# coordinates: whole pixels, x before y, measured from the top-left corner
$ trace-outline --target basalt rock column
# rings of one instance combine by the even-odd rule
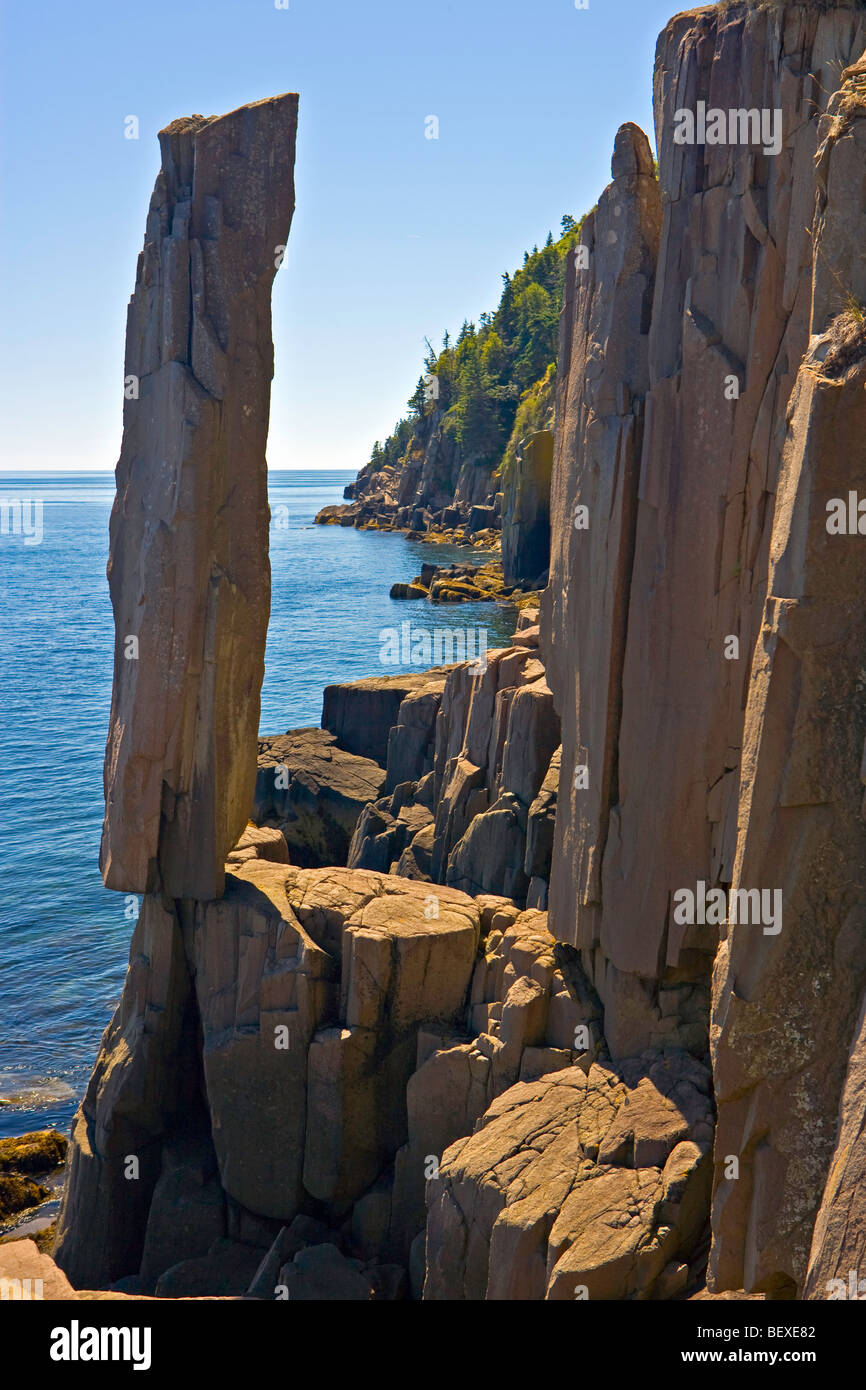
[[[648,347],[648,372],[629,590],[617,620],[625,632],[619,691],[614,667],[593,665],[590,633],[576,639],[574,621],[553,617],[549,662],[553,692],[565,689],[557,669],[577,655],[571,716],[563,704],[562,816],[551,889],[552,934],[580,945],[605,1008],[605,1032],[614,1056],[627,1056],[674,1034],[699,1052],[706,1043],[709,979],[719,926],[675,917],[674,893],[732,881],[740,753],[749,668],[766,591],[773,504],[785,434],[785,411],[810,334],[812,224],[819,119],[847,64],[863,50],[866,16],[848,3],[830,10],[810,6],[701,8],[675,17],[661,34],[656,51],[655,109],[662,219]],[[697,114],[702,105],[725,114],[720,143],[677,143],[681,111]],[[550,606],[555,616],[569,607],[559,596],[564,527],[574,524],[555,502]],[[569,762],[588,762],[589,792],[575,800]],[[738,120],[751,110],[765,124],[766,138]],[[597,694],[611,691],[620,712]]]
[[[550,583],[542,599],[542,632],[550,685],[563,722],[563,751],[558,798],[550,902],[557,937],[591,948],[599,938],[600,874],[611,802],[615,800],[615,763],[645,395],[649,385],[648,334],[662,208],[649,142],[638,126],[624,125],[617,135],[612,164],[613,181],[583,224],[581,242],[569,258],[561,328],[556,443],[551,502],[553,525]]]
[[[784,414],[799,363],[808,343],[811,291],[810,225],[814,208],[817,116],[839,81],[839,68],[859,53],[865,18],[844,7],[828,13],[792,4],[775,12],[737,4],[726,11],[700,10],[672,19],[658,41],[655,77],[655,112],[664,215],[650,339],[650,374],[623,685],[623,710],[619,744],[619,805],[613,810],[602,875],[601,947],[617,968],[651,979],[716,946],[717,928],[679,923],[672,912],[672,894],[702,881],[731,883],[739,755],[748,670],[766,590],[772,503],[784,440]],[[713,111],[752,110],[772,116],[776,145],[726,126],[723,144],[676,143],[678,110],[697,111],[700,101]],[[729,660],[729,636],[738,639],[740,656]]]
[[[176,121],[159,134],[163,162],[153,193],[127,324],[124,427],[111,529],[108,571],[116,632],[113,698],[104,773],[106,806],[100,864],[107,887],[137,893],[160,891],[172,898],[215,899],[223,892],[225,858],[249,818],[256,775],[256,744],[270,596],[266,446],[273,358],[270,293],[294,209],[293,173],[298,97],[285,95],[242,107],[222,117],[193,116]]]
[[[729,927],[714,969],[712,1045],[718,1117],[710,1279],[713,1287],[780,1293],[803,1290],[818,1205],[825,1198],[815,1233],[810,1296],[825,1297],[830,1279],[847,1278],[866,1186],[861,1136],[864,1108],[862,1037],[856,1035],[866,979],[866,824],[863,817],[863,752],[866,735],[866,536],[859,531],[856,499],[866,499],[866,268],[862,255],[866,231],[866,106],[861,95],[865,68],[850,70],[821,127],[826,137],[818,156],[819,197],[814,229],[815,267],[811,345],[799,372],[788,415],[788,437],[775,505],[768,597],[753,659],[745,728],[733,889],[780,891],[783,915],[773,929],[742,923]],[[845,259],[842,246],[860,252]]]

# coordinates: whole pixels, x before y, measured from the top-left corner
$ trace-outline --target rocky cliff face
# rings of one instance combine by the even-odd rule
[[[739,6],[681,14],[659,38],[654,79],[662,222],[656,260],[652,252],[652,194],[632,195],[616,166],[595,221],[620,228],[627,247],[584,228],[588,270],[570,276],[564,311],[550,585],[543,602],[542,643],[563,728],[563,758],[550,904],[553,935],[575,942],[604,1005],[604,1031],[613,1055],[628,1055],[667,1036],[700,1053],[704,1045],[709,967],[714,957],[712,1073],[719,1110],[710,1277],[715,1286],[787,1294],[802,1288],[816,1210],[832,1154],[842,1082],[866,971],[861,879],[866,865],[859,812],[863,641],[854,596],[865,572],[857,539],[828,535],[826,500],[862,486],[863,424],[857,324],[862,323],[862,263],[850,249],[862,242],[863,166],[857,115],[862,69],[839,75],[864,49],[866,21],[856,6]],[[677,143],[678,111],[762,109],[781,123],[779,145]],[[729,908],[757,890],[778,895],[785,919],[738,920]],[[687,908],[716,887],[724,904],[716,916]],[[628,269],[645,297],[654,276],[651,316],[640,317]],[[839,322],[847,301],[855,305],[852,324]],[[610,360],[612,391],[599,400]]]
[[[813,232],[815,269],[811,307],[811,339],[788,406],[786,439],[775,499],[767,596],[753,660],[746,708],[733,890],[773,884],[781,891],[785,922],[771,935],[744,924],[729,925],[715,962],[713,999],[713,1063],[719,1113],[711,1275],[717,1283],[776,1290],[789,1281],[803,1289],[818,1202],[831,1164],[811,1280],[835,1278],[829,1255],[854,1258],[855,1237],[839,1241],[841,1206],[857,1224],[852,1176],[863,1164],[853,1151],[861,1059],[857,1022],[866,976],[866,828],[863,821],[863,754],[866,719],[863,535],[833,528],[833,499],[866,496],[866,325],[860,305],[866,293],[866,269],[840,248],[862,246],[866,230],[866,108],[861,104],[866,64],[848,70],[820,128],[819,199]],[[842,1108],[842,1149],[833,1157],[839,1102],[852,1043],[851,1067]],[[740,1155],[736,1181],[724,1173],[725,1154]]]
[[[540,616],[525,609],[509,648],[420,675],[329,688],[320,729],[261,740],[254,810],[248,694],[256,678],[257,646],[234,675],[235,703],[214,700],[209,661],[148,667],[149,692],[180,711],[176,743],[151,725],[121,667],[112,722],[121,749],[148,747],[163,786],[111,764],[106,858],[147,888],[124,990],[76,1123],[56,1257],[75,1285],[156,1294],[310,1298],[637,1299],[719,1295],[824,1298],[866,1259],[864,1121],[866,627],[863,616],[866,511],[866,66],[866,13],[851,5],[730,5],[678,15],[659,38],[655,79],[658,176],[645,135],[630,124],[617,134],[610,183],[571,257],[563,309],[553,461],[551,570]],[[115,523],[115,565],[142,578],[146,612],[164,591],[151,565],[152,531]],[[701,103],[738,127],[714,144],[678,139]],[[206,606],[213,570],[204,564],[190,576],[187,642]],[[193,553],[211,555],[220,528],[207,508],[195,514]],[[169,400],[159,439],[190,427],[184,397]],[[180,867],[176,847],[201,823],[195,854]],[[241,742],[215,742],[224,716]]]
[[[453,528],[467,523],[473,505],[494,506],[496,490],[492,468],[464,458],[458,444],[441,411],[434,411],[426,422],[413,450],[400,464],[373,470],[368,464],[344,493],[351,499],[351,504],[339,511],[348,524],[361,525],[373,521],[403,529],[424,531],[438,523]]]

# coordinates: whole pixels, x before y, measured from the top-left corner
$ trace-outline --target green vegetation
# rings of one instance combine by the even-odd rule
[[[550,233],[544,246],[525,253],[523,265],[512,275],[505,272],[500,303],[493,314],[483,313],[478,324],[465,321],[455,341],[447,334],[438,353],[428,341],[423,374],[408,404],[409,411],[383,445],[377,440],[369,460],[372,470],[398,463],[420,452],[436,426],[455,437],[464,459],[489,468],[499,467],[514,450],[517,437],[551,423],[560,315],[567,253],[578,241],[582,222],[565,215],[558,241]],[[435,378],[437,397],[426,383]]]

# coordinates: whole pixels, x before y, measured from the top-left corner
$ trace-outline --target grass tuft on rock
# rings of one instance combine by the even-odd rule
[[[822,372],[827,377],[838,378],[846,374],[848,370],[866,357],[866,310],[852,294],[848,299],[845,310],[834,319],[826,333],[831,341],[822,365]]]

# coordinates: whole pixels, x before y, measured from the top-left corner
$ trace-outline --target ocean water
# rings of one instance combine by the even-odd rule
[[[114,481],[111,474],[21,476],[0,473],[0,499],[22,499],[21,532],[0,537],[0,1137],[50,1125],[67,1129],[91,1071],[100,1040],[121,991],[132,928],[124,895],[105,891],[97,867],[103,805],[102,764],[111,693],[113,633],[105,569]],[[514,627],[515,611],[505,606],[458,605],[447,609],[390,600],[390,585],[418,574],[422,561],[476,558],[464,550],[408,541],[405,536],[312,525],[319,508],[340,500],[350,473],[270,472],[272,599],[260,731],[271,734],[320,722],[323,686],[331,682],[409,669],[380,664],[383,630],[411,620],[413,626],[484,627],[489,648],[502,644]],[[43,505],[40,531],[36,501]]]

